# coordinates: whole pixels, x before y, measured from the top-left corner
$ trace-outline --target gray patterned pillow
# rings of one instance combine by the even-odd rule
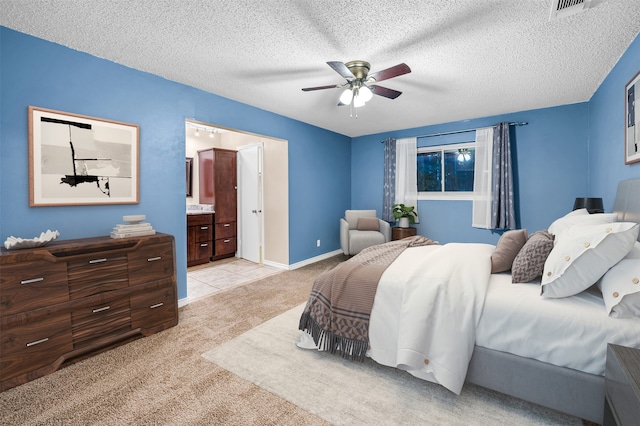
[[[553,244],[554,236],[546,231],[537,231],[531,235],[515,258],[512,265],[512,283],[526,283],[542,276],[546,259],[553,248]]]

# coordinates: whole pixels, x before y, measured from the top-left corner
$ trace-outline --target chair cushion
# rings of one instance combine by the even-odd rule
[[[364,249],[373,245],[385,243],[385,236],[381,232],[375,231],[367,231],[349,230],[349,254],[354,255],[358,253]]]
[[[358,220],[357,230],[362,231],[379,231],[380,227],[379,218],[363,217],[359,217]]]
[[[358,225],[358,217],[371,217],[375,218],[377,214],[375,210],[345,210],[345,219],[349,226],[349,230],[353,230],[357,229]]]

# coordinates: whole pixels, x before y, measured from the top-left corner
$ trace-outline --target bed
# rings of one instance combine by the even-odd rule
[[[458,394],[465,381],[594,422],[602,424],[604,405],[604,371],[607,343],[613,343],[640,348],[640,285],[620,277],[639,276],[640,267],[640,178],[620,181],[612,214],[590,215],[585,211],[572,212],[554,222],[547,230],[525,236],[509,271],[492,272],[492,259],[504,246],[502,239],[495,245],[466,243],[435,245],[427,239],[396,242],[395,253],[385,253],[387,264],[365,251],[363,262],[358,255],[318,278],[300,321],[301,339],[297,346],[339,352],[343,357],[357,359],[367,356],[379,363],[402,369],[417,377],[438,383]],[[335,335],[322,329],[322,320],[314,321],[313,309],[319,306],[330,307],[331,313],[322,313],[340,328]],[[542,277],[531,280],[516,265],[536,263],[545,265]],[[378,278],[372,289],[364,286],[357,273],[358,267]],[[357,309],[345,309],[342,303],[349,293],[357,295]],[[322,278],[326,285],[334,286],[332,295],[316,291]],[[340,332],[364,336],[364,344],[356,339],[340,340]],[[369,308],[366,327],[358,316]],[[545,244],[548,248],[540,260],[534,257]],[[329,318],[337,312],[354,318]],[[541,245],[530,243],[547,238]]]

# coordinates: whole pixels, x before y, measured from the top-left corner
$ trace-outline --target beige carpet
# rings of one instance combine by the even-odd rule
[[[472,385],[466,385],[459,397],[440,386],[416,378],[403,371],[382,366],[370,360],[363,363],[347,361],[335,355],[299,349],[294,344],[300,333],[297,327],[303,304],[203,354],[205,358],[336,425],[390,425],[411,424],[456,425],[582,425],[581,420]]]

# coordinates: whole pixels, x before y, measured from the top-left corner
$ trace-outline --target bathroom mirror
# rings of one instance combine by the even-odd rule
[[[192,177],[193,171],[192,173],[193,158],[191,157],[186,157],[186,196],[188,197],[192,197]]]

